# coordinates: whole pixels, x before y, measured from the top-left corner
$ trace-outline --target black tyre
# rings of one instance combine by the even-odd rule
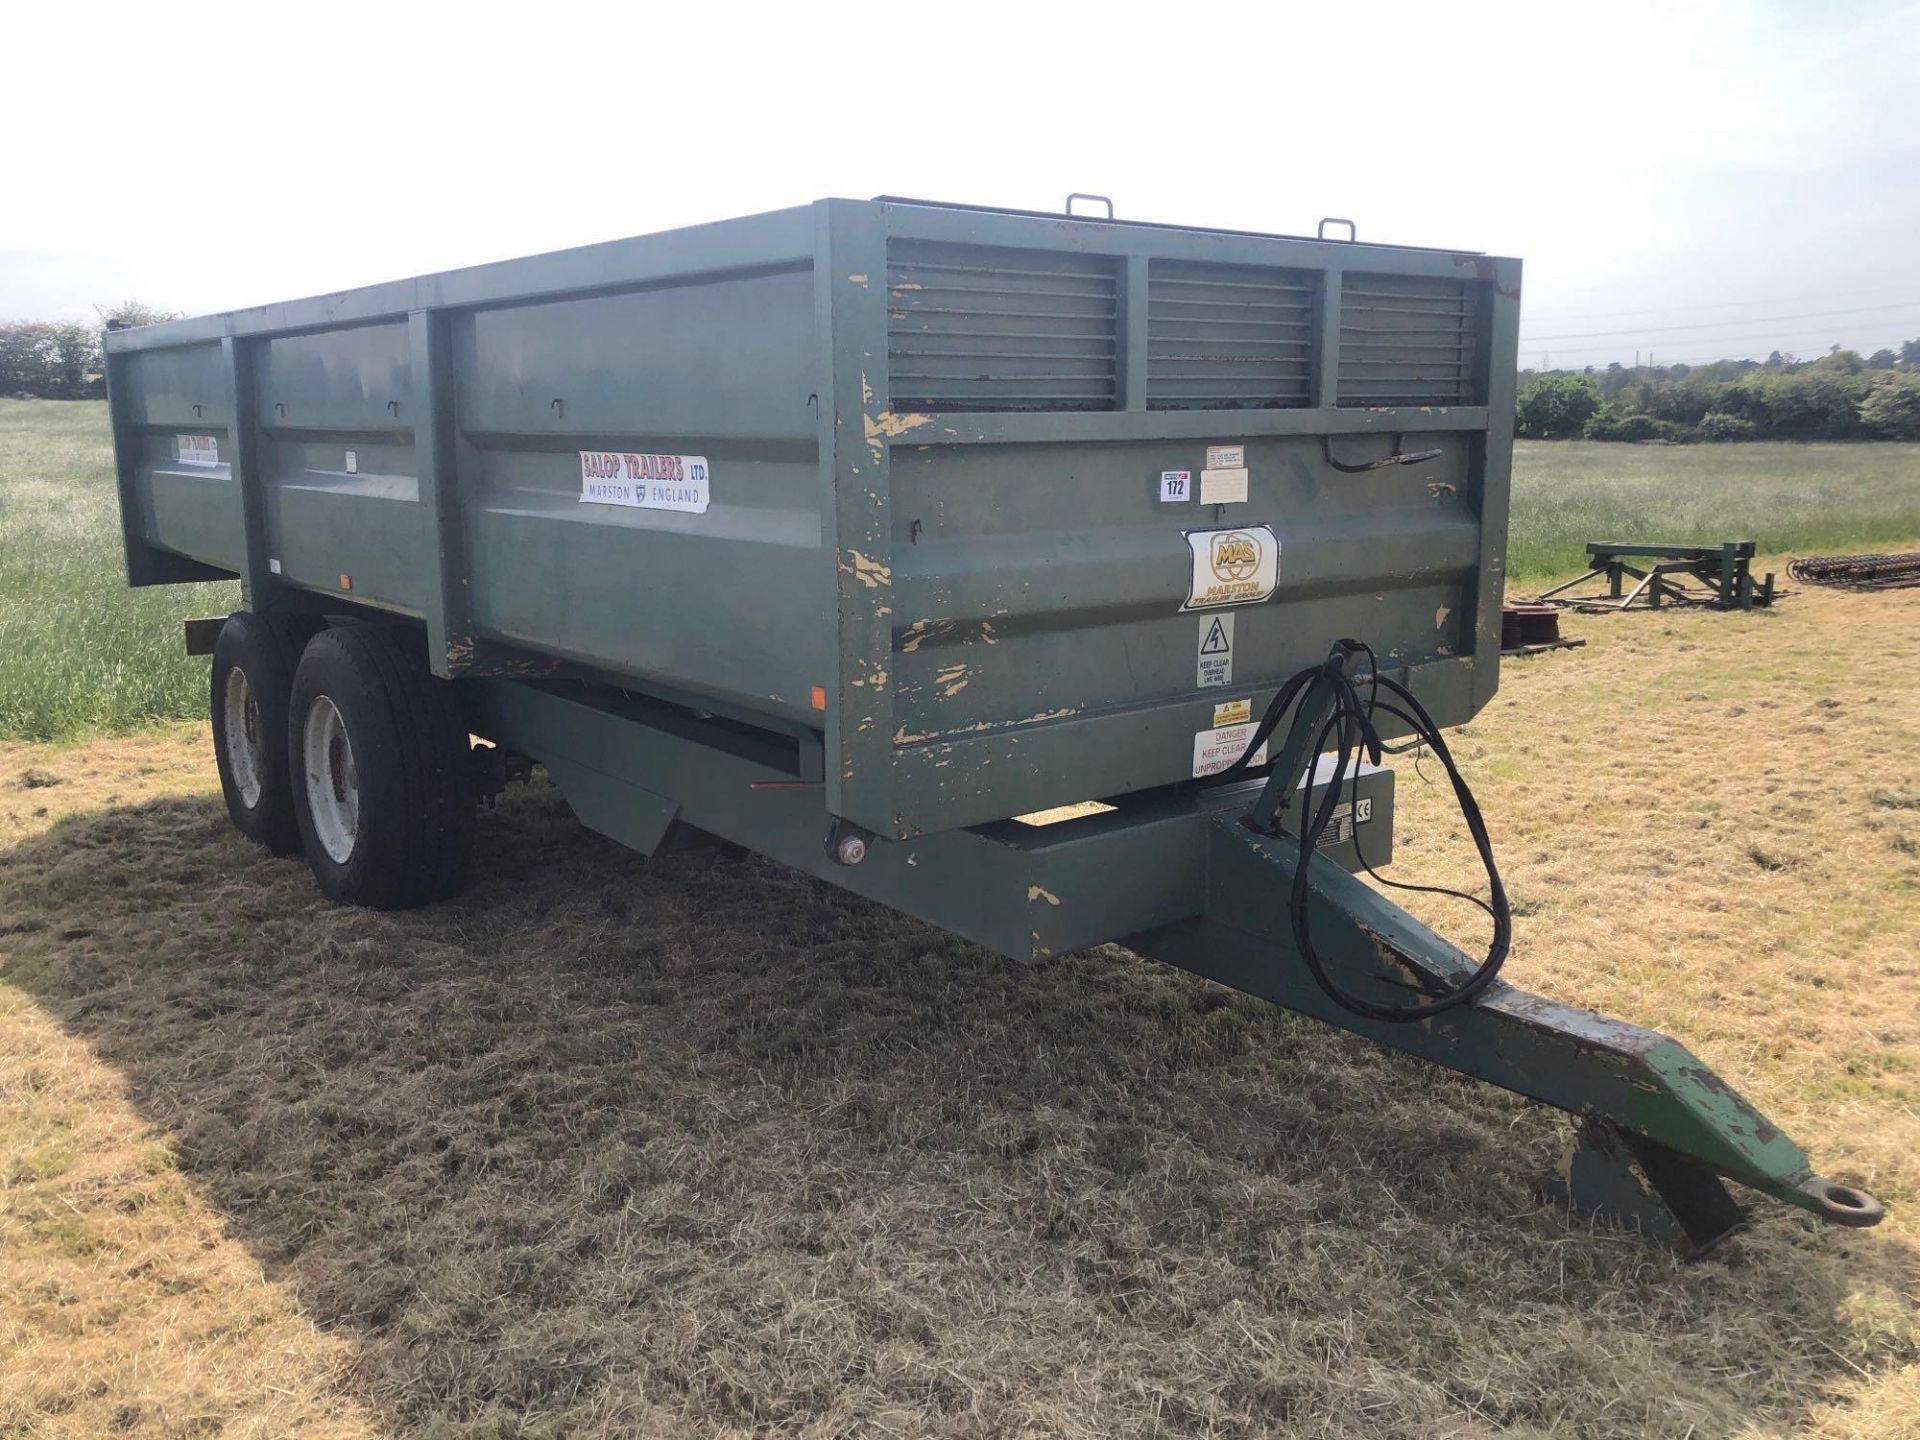
[[[229,616],[216,639],[211,674],[210,706],[216,763],[230,820],[242,834],[285,856],[301,849],[284,738],[293,677],[304,647],[322,622],[303,616],[262,616],[240,611]]]
[[[316,882],[335,901],[384,909],[408,908],[457,894],[464,884],[475,824],[476,789],[467,728],[451,684],[430,675],[419,638],[396,628],[366,624],[336,627],[314,636],[298,665],[291,692],[287,751],[300,836]]]

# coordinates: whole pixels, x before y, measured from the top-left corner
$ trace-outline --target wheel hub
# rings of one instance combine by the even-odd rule
[[[241,802],[250,811],[259,804],[264,786],[264,776],[258,701],[244,669],[236,665],[228,671],[225,683],[222,719],[230,772]]]
[[[359,809],[356,771],[351,742],[338,708],[324,695],[315,697],[304,722],[302,750],[304,787],[315,836],[327,856],[337,864],[346,864],[356,845]]]

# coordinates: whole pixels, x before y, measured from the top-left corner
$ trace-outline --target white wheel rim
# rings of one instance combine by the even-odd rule
[[[226,676],[223,706],[223,727],[230,775],[243,804],[249,811],[257,806],[263,789],[263,758],[261,746],[261,726],[258,703],[244,670],[235,665]]]
[[[338,865],[349,860],[356,842],[359,807],[356,774],[352,750],[343,720],[333,702],[325,695],[314,698],[304,723],[302,748],[305,791],[315,834],[326,854]]]

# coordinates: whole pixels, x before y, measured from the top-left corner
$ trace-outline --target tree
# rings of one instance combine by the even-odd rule
[[[131,299],[109,309],[96,306],[99,324],[76,322],[0,322],[0,394],[62,399],[104,395],[104,363],[101,332],[121,324],[144,325],[179,317]]]
[[[38,322],[8,322],[0,325],[0,395],[40,396],[48,393],[53,380],[53,326]]]
[[[1752,421],[1740,416],[1717,411],[1706,414],[1698,424],[1697,433],[1701,439],[1716,442],[1740,441],[1755,438],[1758,430]]]
[[[1920,338],[1905,341],[1900,348],[1900,359],[1903,363],[1911,365],[1920,365]]]
[[[76,322],[64,322],[51,327],[51,364],[53,393],[56,398],[79,398],[89,393],[93,380],[103,369],[99,337],[92,327]]]
[[[1594,381],[1585,375],[1560,375],[1541,378],[1519,396],[1516,409],[1516,428],[1521,437],[1537,439],[1565,439],[1579,436],[1602,405],[1601,395]]]
[[[1868,358],[1866,364],[1869,369],[1878,370],[1892,370],[1898,362],[1896,354],[1891,349],[1882,348],[1872,353]]]
[[[1891,439],[1920,440],[1920,372],[1888,372],[1876,376],[1866,397],[1859,405],[1859,418],[1863,426],[1876,435]]]
[[[95,306],[103,330],[141,327],[182,318],[181,312],[163,310],[129,298],[112,307]]]

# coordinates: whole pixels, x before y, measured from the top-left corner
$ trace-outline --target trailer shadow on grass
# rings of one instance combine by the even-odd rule
[[[122,1075],[195,1189],[321,1327],[356,1340],[352,1391],[396,1433],[708,1435],[782,1428],[925,1435],[1368,1434],[1729,1435],[1801,1425],[1834,1400],[1870,1409],[1916,1358],[1909,1312],[1920,1260],[1895,1238],[1820,1231],[1775,1205],[1714,1260],[1687,1266],[1628,1237],[1573,1227],[1534,1192],[1566,1137],[1562,1117],[1107,947],[1032,971],[767,863],[682,854],[647,863],[579,829],[551,790],[536,784],[483,820],[472,891],[457,903],[399,916],[342,910],[319,901],[300,862],[273,860],[231,835],[217,798],[171,799],[72,818],[0,855],[3,974]]]

